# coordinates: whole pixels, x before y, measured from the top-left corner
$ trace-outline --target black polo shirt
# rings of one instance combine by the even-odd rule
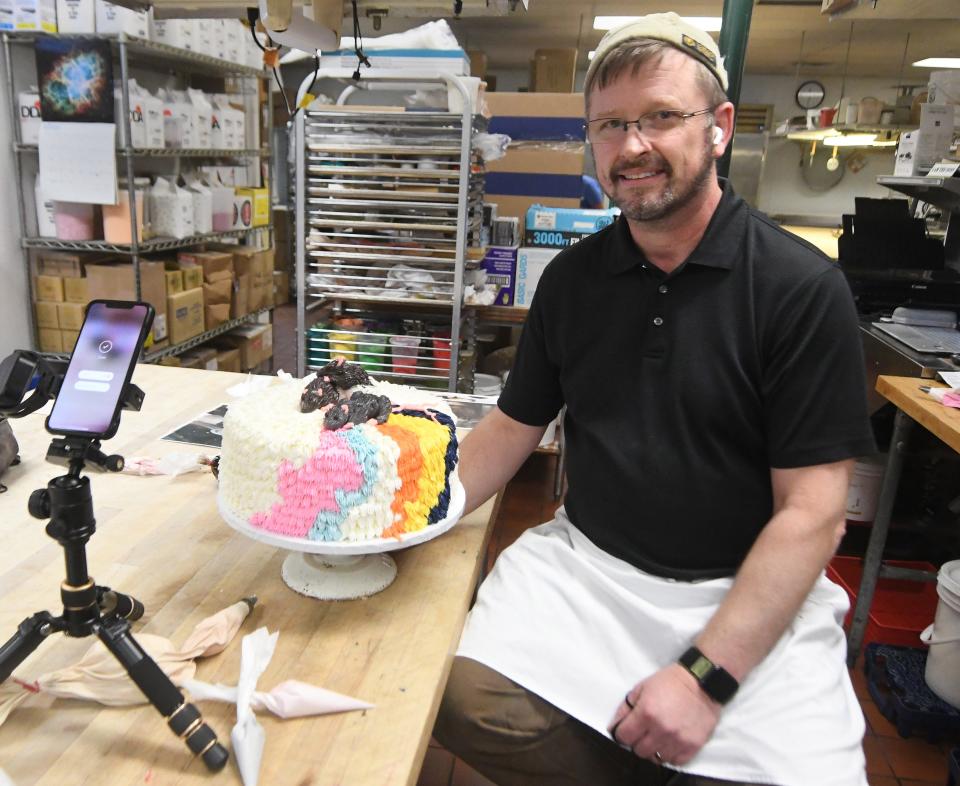
[[[813,246],[785,232],[734,194],[723,180],[723,196],[699,245],[679,268],[667,276],[649,262],[632,241],[625,219],[561,252],[544,270],[528,315],[513,368],[498,404],[507,415],[528,425],[546,425],[565,403],[569,490],[564,504],[573,523],[602,549],[646,571],[679,580],[732,575],[773,513],[770,468],[804,467],[874,453],[875,447],[867,415],[865,374],[853,301],[841,271]]]

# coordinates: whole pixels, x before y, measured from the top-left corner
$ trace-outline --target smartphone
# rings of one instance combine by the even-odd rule
[[[147,303],[126,301],[94,300],[88,304],[81,329],[61,386],[46,422],[46,429],[51,433],[72,436],[87,436],[108,440],[118,430],[123,392],[129,381],[154,317],[154,308]]]

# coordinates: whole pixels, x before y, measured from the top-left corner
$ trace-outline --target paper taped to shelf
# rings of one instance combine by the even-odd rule
[[[61,122],[42,122],[39,135],[39,158],[41,185],[45,198],[60,201],[90,204],[117,204],[116,154],[115,149],[116,130],[114,123]]]

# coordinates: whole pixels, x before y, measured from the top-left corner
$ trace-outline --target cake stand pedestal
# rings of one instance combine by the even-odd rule
[[[337,555],[291,552],[284,561],[281,573],[284,582],[297,593],[323,600],[349,600],[368,596],[381,591],[393,582],[397,574],[397,564],[386,552],[362,555]]]
[[[439,536],[455,525],[461,516],[465,506],[465,491],[455,471],[450,477],[450,499],[445,519],[419,530],[391,538],[379,538],[357,541],[315,541],[303,538],[282,535],[252,526],[241,516],[232,511],[219,493],[217,501],[220,514],[232,528],[253,539],[291,552],[284,560],[281,573],[285,583],[298,593],[323,600],[349,600],[368,596],[386,589],[397,576],[397,563],[385,552],[411,547]]]

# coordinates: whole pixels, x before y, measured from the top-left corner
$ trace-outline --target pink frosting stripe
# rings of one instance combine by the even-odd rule
[[[291,462],[284,460],[277,471],[277,490],[281,497],[280,501],[273,504],[269,511],[255,513],[250,520],[252,525],[272,532],[297,537],[305,537],[314,524],[318,511],[339,511],[339,506],[334,495],[336,490],[351,492],[361,488],[363,481],[362,469],[344,436],[334,431],[320,430],[317,449],[301,467],[295,468]]]

